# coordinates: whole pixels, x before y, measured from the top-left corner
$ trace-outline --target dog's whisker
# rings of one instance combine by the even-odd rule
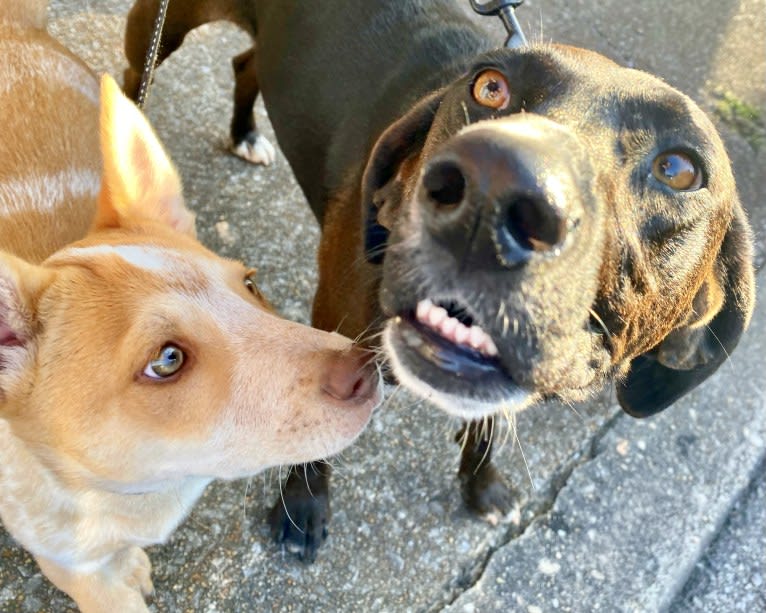
[[[245,526],[247,526],[247,503],[248,493],[251,483],[252,485],[253,477],[246,479],[243,498],[242,507],[242,519],[243,531]]]
[[[494,425],[495,421],[492,416],[484,417],[482,424],[482,432],[479,444],[482,440],[486,440],[486,444],[484,452],[481,459],[473,471],[475,476],[486,460],[492,447],[494,432]],[[486,431],[488,422],[489,422],[489,430],[488,437]]]
[[[573,403],[567,400],[563,400],[563,404],[569,408],[581,421],[584,421],[584,417],[575,408]]]
[[[464,114],[465,122],[465,126],[469,126],[471,123],[469,114],[466,103],[463,101],[461,101],[461,106],[463,110]]]
[[[526,457],[522,447],[518,433],[517,421],[514,417],[513,424],[513,432],[515,439],[518,444],[519,449],[532,489],[536,491],[536,489]]]
[[[379,409],[387,408],[392,403],[394,399],[403,387],[402,383],[398,383],[395,387],[394,391],[391,393],[381,405]]]
[[[598,323],[599,327],[603,330],[609,341],[610,345],[612,344],[612,336],[609,330],[606,325],[602,319],[592,307],[588,307],[588,312],[593,319]]]
[[[468,424],[464,424],[461,430],[457,435],[461,437],[460,444],[460,455],[462,456],[464,453],[468,443],[469,432],[469,428]]]
[[[512,409],[508,406],[504,404],[500,409],[505,419],[505,432],[501,442],[498,449],[503,449],[507,443],[510,437],[511,430],[510,425],[513,418],[513,414]]]
[[[339,331],[346,319],[347,319],[348,315],[344,315],[341,319],[336,326],[334,330],[335,333],[339,333]]]
[[[284,495],[284,483],[282,477],[282,464],[279,467],[279,490],[281,502],[286,515],[291,524],[296,528],[299,532],[304,533],[304,532],[291,517],[288,506],[286,503]],[[290,470],[293,470],[291,469],[288,470],[288,476]]]
[[[730,355],[722,342],[715,333],[711,326],[709,324],[705,324],[707,331],[712,335],[715,340],[719,345],[725,356],[725,358],[733,372],[737,372],[735,366],[731,363],[730,359]]]

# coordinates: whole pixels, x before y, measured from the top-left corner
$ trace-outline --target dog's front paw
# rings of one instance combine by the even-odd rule
[[[271,165],[276,159],[276,151],[273,145],[263,136],[256,131],[250,131],[242,141],[232,144],[232,152],[236,155],[252,163],[267,166]]]
[[[289,495],[285,493],[284,498],[277,501],[270,513],[269,520],[273,539],[292,553],[296,553],[301,560],[310,563],[315,561],[318,549],[327,537],[327,524],[330,514],[330,508],[327,496],[321,495],[312,496],[307,493],[303,496]]]
[[[154,589],[151,577],[151,563],[147,555],[143,549],[134,546],[126,548],[115,556],[111,564],[115,574],[127,587],[140,593],[144,599],[152,597],[154,593]]]
[[[92,571],[84,572],[64,566],[45,558],[36,557],[37,562],[45,575],[60,589],[67,593],[74,599],[82,613],[149,613],[145,600],[153,595],[154,590],[151,578],[151,564],[145,552],[138,547],[128,547],[117,552]]]
[[[330,518],[329,481],[331,469],[324,461],[291,467],[288,477],[282,486],[280,496],[269,515],[272,536],[276,542],[283,545],[289,551],[297,554],[301,560],[310,563],[316,559],[317,551],[327,537],[327,525]]]
[[[517,492],[509,485],[492,464],[487,464],[479,468],[476,472],[460,473],[459,477],[461,484],[461,492],[464,502],[470,511],[478,515],[493,525],[497,523],[511,512],[518,497]]]

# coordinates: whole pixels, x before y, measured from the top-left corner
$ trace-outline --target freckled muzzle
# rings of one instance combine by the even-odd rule
[[[584,386],[593,379],[593,369],[587,358],[594,349],[588,310],[595,297],[601,255],[603,215],[592,187],[592,169],[583,146],[571,131],[547,119],[532,115],[475,123],[441,145],[424,164],[411,206],[417,207],[419,244],[408,253],[405,248],[388,251],[381,296],[384,311],[397,316],[389,324],[389,350],[396,353],[399,368],[432,388],[464,398],[479,398],[482,403],[501,402],[520,393],[555,393],[559,388]]]

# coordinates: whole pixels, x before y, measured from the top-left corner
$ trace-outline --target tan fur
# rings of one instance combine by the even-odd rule
[[[97,92],[96,80],[89,73],[69,89],[41,62],[10,68],[3,57],[0,76],[22,69],[35,76],[5,91],[0,77],[0,109],[15,108],[18,113],[3,139],[18,144],[13,151],[0,149],[0,516],[6,529],[33,554],[46,576],[75,600],[83,612],[147,611],[143,598],[152,591],[149,560],[140,547],[167,539],[212,478],[239,478],[278,464],[306,462],[331,455],[351,443],[366,424],[379,397],[377,374],[346,338],[283,320],[244,281],[249,272],[242,264],[216,256],[194,239],[193,215],[184,207],[178,175],[143,116],[107,76],[102,83],[101,146],[104,162],[101,196],[61,179],[52,202],[40,202],[39,179],[52,176],[69,177],[100,168],[96,135],[97,109],[83,91]],[[25,59],[24,48],[49,49],[56,62],[69,61],[81,72],[85,67],[39,30],[22,28],[0,24],[0,46]],[[166,380],[149,378],[147,366],[167,343],[180,347],[187,356],[182,370]],[[5,199],[10,183],[24,198]],[[55,129],[57,141],[43,137]]]

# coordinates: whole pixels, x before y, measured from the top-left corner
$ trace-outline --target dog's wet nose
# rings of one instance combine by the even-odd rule
[[[357,400],[361,401],[366,400],[378,393],[379,377],[372,354],[357,347],[353,347],[331,358],[322,383],[322,390],[327,394],[336,399],[344,402]]]
[[[421,181],[420,199],[423,205],[424,221],[433,236],[462,259],[469,257],[476,263],[484,262],[489,266],[517,267],[537,256],[559,254],[582,212],[577,172],[567,153],[572,151],[571,136],[545,124],[517,120],[505,125],[503,121],[483,122],[450,139],[425,166]]]
[[[466,181],[463,170],[455,160],[449,159],[433,161],[426,170],[423,177],[423,186],[427,196],[436,207],[453,207],[458,205],[464,200]]]
[[[520,191],[499,199],[495,232],[498,254],[506,264],[513,265],[527,260],[532,252],[551,252],[563,243],[567,233],[567,221],[561,210],[543,194]]]

